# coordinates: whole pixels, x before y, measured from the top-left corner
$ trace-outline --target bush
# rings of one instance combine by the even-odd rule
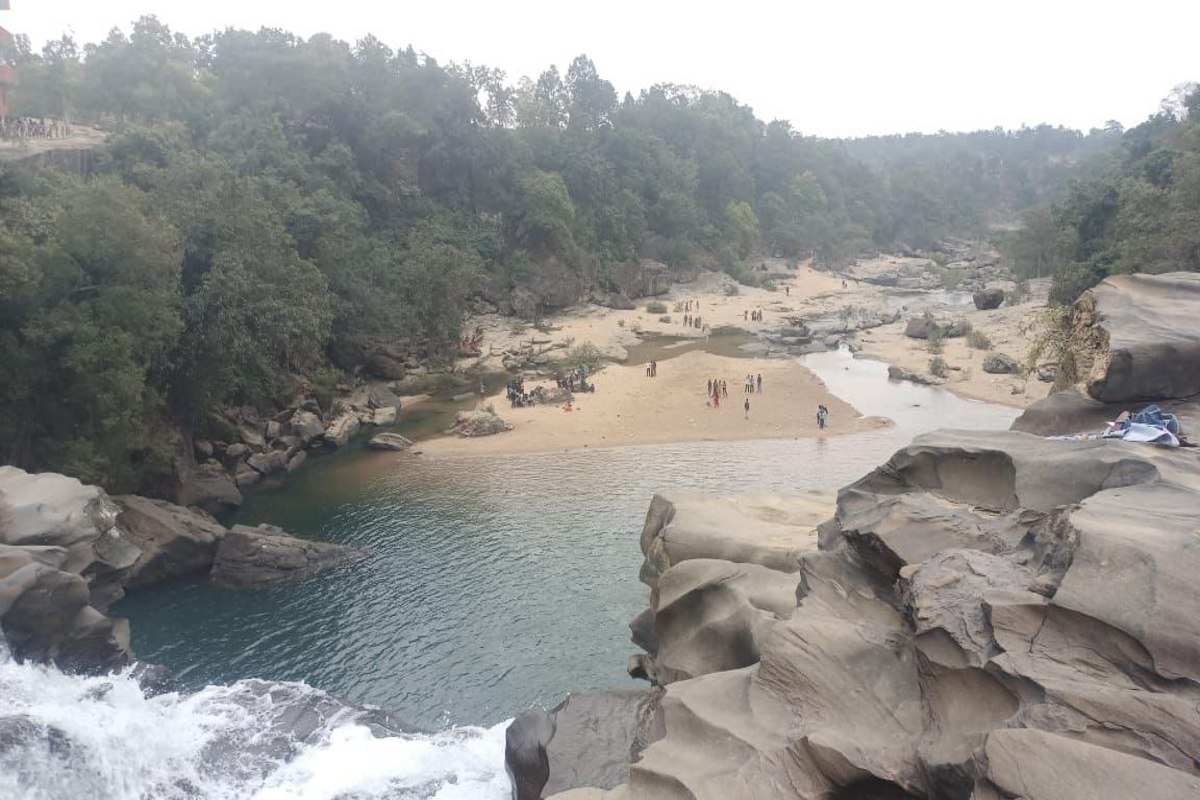
[[[941,378],[946,378],[949,373],[949,367],[946,361],[940,356],[936,356],[929,361],[929,370],[932,375]]]
[[[1014,282],[1014,288],[1007,293],[1006,297],[1006,301],[1010,306],[1014,305],[1018,305],[1027,301],[1031,298],[1032,293],[1030,288],[1028,279],[1024,278],[1020,278]]]
[[[978,330],[972,330],[967,335],[966,340],[969,347],[980,350],[990,350],[992,347],[992,343],[985,333]]]
[[[671,323],[673,318],[669,315],[664,315],[659,317],[659,321],[663,323]]]
[[[603,356],[599,349],[589,340],[567,350],[562,362],[563,366],[573,370],[582,367],[590,372],[602,363]]]
[[[933,354],[942,354],[944,347],[944,332],[939,328],[934,328],[927,341],[927,351]]]
[[[651,314],[658,314],[660,315],[665,314],[669,311],[668,307],[665,303],[658,301],[652,301],[646,305],[646,311]]]

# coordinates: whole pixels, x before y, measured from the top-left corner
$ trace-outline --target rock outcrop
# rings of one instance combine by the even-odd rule
[[[1089,396],[1103,402],[1128,402],[1190,397],[1200,392],[1200,274],[1190,272],[1156,275],[1123,275],[1110,277],[1082,295],[1074,306],[1072,323],[1081,342],[1082,373]]]
[[[247,588],[307,578],[319,572],[342,563],[356,554],[355,550],[340,545],[297,538],[274,526],[262,525],[255,527],[235,525],[223,538],[214,558],[211,576],[214,583],[233,588]]]
[[[1053,800],[1139,797],[1172,800],[1200,795],[1200,588],[1193,578],[1200,569],[1200,465],[1192,452],[1114,441],[1053,441],[1022,432],[939,432],[920,437],[875,471],[840,492],[830,521],[816,526],[819,515],[806,498],[655,497],[643,533],[643,579],[651,588],[650,609],[633,623],[635,638],[645,649],[640,671],[663,687],[661,736],[643,750],[622,786],[609,790],[581,778],[558,798],[936,798]],[[556,773],[555,755],[547,748],[548,774]]]
[[[53,473],[32,474],[8,466],[0,467],[0,630],[16,659],[51,663],[70,671],[103,672],[132,663],[127,621],[105,617],[106,608],[130,590],[168,579],[210,570],[220,555],[221,571],[212,577],[231,585],[247,585],[308,575],[340,560],[351,552],[339,546],[295,539],[274,528],[248,529],[238,525],[231,533],[203,511],[136,496],[109,497],[102,489]],[[224,544],[232,536],[232,547]]]
[[[628,779],[629,765],[639,757],[643,749],[662,735],[662,720],[659,705],[661,690],[600,691],[572,694],[551,711],[533,710],[520,715],[506,731],[506,765],[514,787],[514,800],[538,800],[546,795],[582,786],[604,789],[614,788]]]
[[[205,571],[211,567],[218,546],[226,531],[225,527],[208,515],[163,501],[127,495],[114,498],[121,510],[117,522],[127,541],[139,549],[140,555],[124,572],[120,578],[122,586],[133,588],[149,585],[163,580]]]

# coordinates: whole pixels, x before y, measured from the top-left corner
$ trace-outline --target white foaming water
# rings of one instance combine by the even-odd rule
[[[148,698],[128,674],[100,677],[68,676],[52,668],[17,664],[0,651],[0,797],[10,800],[297,800],[332,800],[339,798],[405,800],[502,800],[510,795],[503,763],[505,722],[488,729],[464,727],[430,735],[412,734],[377,736],[359,711],[342,707],[325,694],[303,684],[241,681],[229,686],[209,686],[193,694],[170,693]]]

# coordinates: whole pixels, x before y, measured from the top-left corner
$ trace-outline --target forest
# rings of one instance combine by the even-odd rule
[[[411,47],[395,51],[373,36],[351,44],[321,34],[304,40],[280,30],[227,30],[191,39],[149,16],[86,47],[65,36],[37,51],[23,38],[7,56],[20,72],[12,113],[99,127],[109,134],[85,176],[16,161],[0,165],[0,461],[32,469],[53,469],[120,491],[139,490],[170,469],[165,427],[208,432],[229,405],[272,406],[302,382],[330,386],[359,369],[373,345],[401,339],[419,342],[432,362],[453,351],[468,304],[478,298],[532,318],[581,299],[591,290],[621,291],[628,265],[644,258],[664,262],[679,280],[712,268],[749,281],[752,260],[764,254],[834,266],[867,251],[930,249],[945,235],[982,236],[1024,214],[1025,229],[1004,239],[1020,270],[1055,275],[1058,298],[1115,270],[1197,265],[1199,181],[1195,102],[1126,133],[1114,124],[1085,133],[1056,127],[831,140],[803,135],[803,121],[763,121],[727,93],[661,84],[621,97],[586,56],[519,81],[485,65],[443,64]]]

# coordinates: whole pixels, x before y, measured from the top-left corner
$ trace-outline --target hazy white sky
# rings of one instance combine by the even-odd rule
[[[871,0],[687,2],[656,0],[266,0],[11,0],[13,11],[0,13],[0,25],[31,36],[36,45],[67,30],[81,42],[96,41],[115,25],[127,29],[136,17],[151,12],[175,29],[193,36],[226,27],[280,27],[305,36],[324,31],[350,41],[370,32],[395,48],[410,45],[444,62],[465,60],[503,68],[514,82],[521,74],[534,76],[553,62],[562,70],[576,54],[587,53],[621,94],[665,81],[728,91],[764,119],[785,118],[804,133],[837,136],[914,131],[965,130],[1046,122],[1087,129],[1113,118],[1128,126],[1144,120],[1175,85],[1200,78],[1200,59],[1189,43],[1200,26],[1200,1],[1130,2],[1059,0]]]

